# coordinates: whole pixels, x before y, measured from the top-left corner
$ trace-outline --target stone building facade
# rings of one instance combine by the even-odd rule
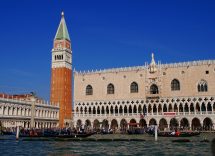
[[[54,106],[40,99],[36,98],[33,96],[28,94],[24,95],[12,95],[0,94],[0,121],[2,126],[6,128],[20,126],[24,128],[47,128],[58,127],[59,125],[59,106]]]
[[[191,129],[197,129],[202,128],[206,130],[214,128],[215,120],[215,60],[197,61],[168,64],[155,63],[154,54],[152,54],[151,63],[143,66],[123,68],[108,69],[104,70],[88,72],[74,72],[74,120],[75,126],[79,126],[85,124],[90,127],[99,128],[103,127],[116,128],[128,128],[130,125],[143,127],[157,124],[161,129],[168,128],[179,127]]]

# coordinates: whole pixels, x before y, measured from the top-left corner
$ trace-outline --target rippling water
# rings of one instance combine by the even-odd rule
[[[50,155],[48,156],[57,155],[70,156],[70,155],[74,156],[85,155],[94,155],[92,156],[101,155],[160,155],[158,156],[167,155],[182,155],[180,156],[189,155],[196,155],[211,156],[211,146],[210,142],[208,143],[200,143],[201,137],[197,138],[191,139],[191,142],[183,143],[173,143],[171,138],[159,138],[158,142],[155,142],[152,137],[142,137],[147,140],[142,142],[138,141],[112,141],[108,142],[80,141],[76,142],[70,141],[27,141],[20,141],[22,140],[17,141],[13,138],[9,138],[12,140],[0,140],[0,155],[2,156],[7,155],[5,156],[12,155]],[[112,138],[114,136],[106,136]],[[137,138],[140,136],[136,136]]]

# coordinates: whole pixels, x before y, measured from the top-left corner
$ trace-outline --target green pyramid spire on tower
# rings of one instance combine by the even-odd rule
[[[64,12],[62,12],[61,15],[61,20],[56,34],[55,39],[55,40],[59,40],[66,39],[70,41],[70,39],[68,31],[64,17]]]

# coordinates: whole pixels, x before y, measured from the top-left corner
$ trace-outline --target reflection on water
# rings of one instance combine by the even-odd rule
[[[202,143],[197,139],[192,139],[192,142],[184,143],[172,143],[170,138],[162,138],[157,142],[153,141],[153,139],[147,139],[143,142],[127,141],[114,142],[116,141],[106,142],[98,142],[86,141],[74,142],[70,141],[66,142],[60,141],[59,142],[53,141],[15,141],[14,139],[10,140],[0,140],[0,156],[7,155],[47,155],[51,156],[56,155],[70,156],[89,155],[94,155],[92,156],[99,155],[160,155],[158,156],[167,155],[196,155],[200,155],[207,156],[211,155],[210,143],[204,142],[206,143]]]

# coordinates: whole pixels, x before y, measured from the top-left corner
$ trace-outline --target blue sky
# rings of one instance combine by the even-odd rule
[[[55,34],[60,21],[60,14],[62,10],[65,12],[65,17],[72,42],[73,58],[73,68],[80,70],[103,69],[107,68],[144,65],[145,62],[150,62],[151,53],[155,52],[155,59],[165,63],[199,60],[215,59],[215,1],[211,0],[200,1],[196,0],[169,0],[155,0],[153,1],[145,0],[64,0],[1,0],[0,3],[0,47],[1,60],[0,63],[0,92],[13,93],[24,93],[34,91],[40,96],[49,101],[50,83],[51,51]]]

